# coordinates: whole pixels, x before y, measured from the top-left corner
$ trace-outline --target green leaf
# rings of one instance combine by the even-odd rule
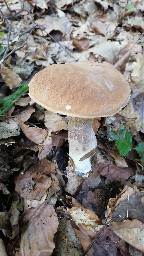
[[[0,47],[0,55],[4,50],[4,48],[1,44]]]
[[[125,8],[130,11],[135,11],[135,8],[133,4],[129,3],[127,4],[126,4]]]
[[[25,83],[21,85],[15,92],[10,95],[5,97],[5,98],[0,99],[0,116],[5,115],[12,107],[16,101],[20,99],[22,95],[28,91],[28,85],[29,84]]]
[[[140,157],[141,164],[144,166],[144,142],[140,143],[134,148],[136,150]]]
[[[128,130],[123,130],[123,132],[122,137],[118,137],[120,138],[115,142],[115,144],[119,151],[122,156],[126,156],[128,153],[132,148],[132,137],[128,128],[126,129]]]
[[[141,143],[140,143],[134,148],[137,152],[139,154],[144,154],[144,142],[143,142]]]
[[[0,31],[0,36],[4,36],[5,32],[4,31]]]
[[[110,131],[108,135],[108,139],[110,140],[114,140],[115,141],[115,145],[118,149],[120,154],[122,155],[120,156],[126,156],[128,153],[132,148],[132,137],[130,132],[128,128],[122,125],[121,125],[117,131],[115,132],[111,130]]]

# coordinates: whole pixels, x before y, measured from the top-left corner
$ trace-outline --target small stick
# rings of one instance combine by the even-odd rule
[[[76,60],[70,53],[66,48],[67,47],[65,47],[58,42],[53,36],[48,33],[48,34],[53,41],[58,44],[59,44],[60,47],[64,50],[65,50],[66,53],[76,61]]]
[[[4,0],[4,2],[7,8],[10,13],[11,16],[13,16],[12,10],[10,8],[6,0]]]
[[[135,42],[128,51],[128,52],[125,53],[114,65],[115,68],[118,69],[120,68],[118,67],[121,67],[127,58],[130,56],[131,52],[131,51],[135,45],[143,35],[143,33]]]

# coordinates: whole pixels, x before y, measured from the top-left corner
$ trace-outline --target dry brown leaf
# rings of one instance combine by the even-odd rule
[[[75,233],[79,240],[82,246],[84,251],[88,249],[86,248],[88,248],[95,237],[96,236],[96,232],[95,234],[93,233],[92,235],[89,231],[89,233],[84,230],[80,227],[76,229],[74,229]],[[88,256],[92,255],[93,254],[88,254]]]
[[[56,134],[52,134],[52,145],[57,148],[61,147],[66,140],[68,140],[68,132],[66,131],[60,131],[60,132]]]
[[[95,46],[90,48],[88,51],[89,53],[93,53],[96,56],[100,56],[102,57],[107,61],[113,64],[116,62],[117,58],[118,55],[123,46],[118,43],[118,42],[109,41],[105,41],[99,44],[100,45],[95,45]]]
[[[82,248],[78,239],[76,236],[71,222],[65,214],[64,216],[60,216],[59,221],[59,225],[57,233],[55,238],[56,244],[55,252],[55,256],[69,255],[70,256],[80,256],[82,252]]]
[[[92,244],[89,250],[87,255],[90,256],[121,256],[119,255],[128,256],[132,256],[129,252],[129,248],[126,242],[119,238],[110,228],[111,227],[104,227],[99,234],[97,234],[95,238],[92,242]],[[138,254],[138,250],[133,256],[143,256]]]
[[[110,149],[110,154],[114,159],[117,166],[120,167],[124,168],[128,167],[128,166],[124,157],[121,156],[117,151],[111,150]]]
[[[98,4],[100,4],[100,6],[101,6],[105,9],[103,10],[107,10],[110,5],[111,7],[110,1],[108,0],[96,0],[94,1]]]
[[[102,35],[107,37],[105,38],[111,38],[114,33],[115,30],[117,26],[117,23],[113,21],[110,21],[110,17],[108,17],[108,14],[102,15],[99,16],[95,14],[96,15],[94,15],[88,19],[89,21],[91,30],[95,32],[98,35]]]
[[[81,227],[81,228],[85,230],[85,232],[95,233],[96,231],[100,230],[101,226],[97,224],[100,222],[98,216],[91,210],[85,208],[73,198],[72,201],[73,207],[69,209],[67,209],[76,225]]]
[[[73,39],[73,45],[80,51],[84,51],[88,49],[89,47],[89,40],[86,38],[81,38],[79,39]]]
[[[91,242],[95,237],[98,231],[99,231],[104,227],[101,225],[99,225],[99,219],[97,215],[91,210],[85,208],[73,198],[72,200],[72,204],[74,205],[71,209],[67,209],[76,225],[76,228],[74,225],[74,230],[77,236],[80,241],[83,248],[85,250],[87,249]]]
[[[98,20],[96,21],[90,20],[90,24],[91,28],[96,34],[101,35],[105,35],[106,33],[106,27],[105,23],[102,22]]]
[[[132,220],[126,220],[120,223],[117,222],[113,222],[112,224],[112,228],[113,232],[125,241],[137,249],[143,252],[144,252],[144,225],[141,221],[134,219]]]
[[[45,121],[45,125],[50,131],[51,132],[55,132],[63,130],[67,130],[68,129],[66,120],[65,118],[61,116],[56,113],[51,112],[49,111],[45,111],[45,118],[44,123]]]
[[[132,219],[136,219],[136,218],[140,221],[144,222],[144,218],[143,214],[144,208],[144,202],[143,204],[144,198],[144,192],[142,191],[140,191],[136,188],[126,187],[122,192],[121,194],[117,196],[118,197],[114,199],[110,199],[108,204],[109,208],[109,213],[111,212],[114,219],[121,221],[127,218]]]
[[[13,71],[8,68],[3,66],[4,67],[1,67],[0,71],[1,77],[2,75],[3,80],[10,89],[11,89],[20,85],[21,81],[22,81],[20,77]]]
[[[117,198],[110,198],[110,202],[112,200],[114,203],[113,207],[115,205],[116,206],[122,201],[126,199],[128,199],[128,197],[134,193],[136,190],[138,193],[139,190],[135,187],[131,187],[125,186],[121,193],[117,196],[115,197]]]
[[[74,173],[74,171],[69,167],[67,171],[67,175],[68,181],[65,186],[65,191],[72,195],[73,195],[77,192],[83,181],[83,178]]]
[[[39,163],[38,163],[33,166],[23,174],[19,174],[19,175],[16,180],[15,184],[16,184],[15,190],[19,193],[21,197],[26,199],[33,200],[39,200],[46,194],[52,183],[52,180],[49,174],[55,172],[55,165],[51,162],[46,159],[44,159],[44,160]]]
[[[49,0],[44,1],[46,0],[33,0],[31,1],[32,5],[36,6],[42,9],[48,9],[47,4],[48,1],[49,3]]]
[[[11,119],[7,119],[9,120],[6,120],[2,122],[0,122],[0,139],[4,139],[14,136],[19,136],[20,132],[19,126],[17,121],[16,123],[16,120]]]
[[[44,144],[42,145],[38,145],[37,149],[38,147],[38,156],[39,160],[41,160],[45,158],[50,152],[52,149],[52,144],[50,140],[50,143],[45,145]]]
[[[55,233],[57,232],[58,224],[58,219],[54,209],[52,205],[49,205],[45,203],[35,209],[35,211],[31,217],[31,218],[25,231],[22,235],[21,238],[21,245],[20,243],[21,252],[22,256],[29,256],[44,255],[51,256],[53,251],[55,247],[55,245],[53,241]]]
[[[47,32],[45,33],[47,34],[53,31],[60,31],[62,34],[67,36],[68,39],[71,31],[71,23],[70,23],[68,18],[66,17],[53,17],[48,15],[47,17],[46,15],[44,19],[39,19],[35,21],[41,28],[42,26],[43,31]]]
[[[34,111],[36,110],[32,107],[28,107],[28,108],[24,110],[19,114],[17,116],[18,120],[23,123],[25,122],[31,117],[32,113],[36,112]]]
[[[55,0],[55,4],[58,9],[62,9],[61,8],[71,4],[73,5],[75,1],[76,2],[78,0]]]
[[[113,164],[110,164],[108,161],[107,163],[103,163],[99,164],[98,170],[101,175],[106,177],[107,179],[112,181],[116,180],[119,181],[127,180],[129,177],[133,175],[132,169],[127,167],[119,167]]]
[[[129,17],[124,21],[123,25],[127,27],[128,28],[132,27],[136,29],[142,29],[140,30],[144,31],[144,28],[143,17],[142,17],[138,15],[138,16],[133,17]]]
[[[20,122],[20,126],[22,130],[26,137],[32,141],[37,144],[40,144],[44,143],[44,142],[48,136],[48,131],[44,129],[37,127],[31,127],[27,125],[22,122]]]
[[[7,211],[2,211],[4,212],[0,212],[0,229],[5,229],[7,226],[9,222],[9,216]]]
[[[2,239],[0,239],[0,255],[3,256],[7,256],[7,254],[4,243]]]
[[[134,91],[134,92],[131,96],[131,98],[129,102],[126,107],[122,110],[120,111],[120,115],[124,116],[125,118],[126,126],[128,126],[129,127],[132,134],[135,134],[140,131],[143,132],[144,132],[144,116],[143,114],[144,110],[144,106],[143,102],[144,98],[144,89],[142,88]]]
[[[132,64],[132,69],[131,78],[134,83],[135,81],[136,88],[144,88],[144,60],[143,56],[139,57],[136,57],[136,59]]]
[[[93,129],[95,133],[97,133],[99,129],[100,125],[100,123],[98,119],[96,118],[93,119],[93,123],[92,126],[93,124]]]
[[[30,97],[23,97],[25,98],[21,97],[18,101],[15,102],[15,106],[16,105],[24,107],[28,105],[30,101]]]
[[[83,1],[74,5],[73,7],[75,12],[81,16],[81,17],[85,18],[89,15],[93,14],[95,12],[96,8],[95,4],[93,0],[86,0],[88,1]]]
[[[141,221],[144,222],[143,213],[143,203],[144,193],[143,191],[139,191],[136,187],[131,187],[125,186],[125,187],[121,193],[114,198],[110,198],[108,203],[107,210],[107,220],[111,220],[112,218],[112,217],[120,221],[121,221],[129,217],[129,218],[134,219],[136,218]]]

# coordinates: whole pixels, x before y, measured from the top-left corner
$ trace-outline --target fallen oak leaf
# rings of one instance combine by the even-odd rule
[[[137,249],[144,253],[144,225],[141,221],[134,219],[132,220],[126,220],[120,223],[116,222],[113,222],[112,225],[112,229],[115,234],[131,245]]]
[[[5,245],[2,239],[0,239],[0,254],[3,256],[8,256],[5,248]]]
[[[33,256],[44,255],[51,256],[55,247],[54,240],[53,242],[54,236],[54,235],[57,231],[58,225],[58,219],[53,206],[45,203],[44,203],[38,207],[33,211],[31,212],[34,213],[30,216],[28,225],[21,237],[21,242],[20,247],[22,256]]]
[[[108,180],[112,181],[116,180],[121,181],[126,180],[131,176],[133,175],[132,169],[127,167],[119,167],[113,164],[111,164],[108,162],[104,163],[100,163],[98,167],[98,170],[101,175],[106,177]]]
[[[42,28],[45,33],[48,34],[53,31],[59,31],[63,34],[67,36],[69,39],[69,36],[71,32],[71,24],[68,18],[66,17],[53,17],[48,15],[43,19],[38,19],[34,22],[36,22],[36,24],[38,24],[40,28]]]
[[[11,119],[8,119],[0,123],[0,139],[6,139],[13,136],[19,136],[20,132],[20,129],[18,123],[16,119],[15,120]]]
[[[88,250],[87,249],[91,243],[92,239],[94,239],[96,235],[103,227],[102,225],[99,225],[100,221],[98,217],[93,211],[83,207],[80,203],[73,198],[72,197],[72,202],[73,206],[71,209],[67,209],[67,210],[71,216],[73,221],[75,224],[73,228],[74,228],[75,233],[77,236],[84,250]]]
[[[26,122],[31,116],[33,112],[34,114],[35,110],[31,105],[30,107],[29,107],[21,112],[21,113],[17,115],[18,120],[23,123]]]
[[[36,6],[42,9],[48,9],[47,2],[50,0],[44,1],[46,0],[32,0],[31,2],[33,6]]]
[[[29,102],[30,104],[30,100],[29,96],[27,97],[23,97],[18,100],[15,104],[15,105],[22,106],[23,107],[28,106]]]
[[[3,80],[10,89],[15,88],[13,87],[19,86],[22,81],[22,80],[19,75],[18,75],[12,70],[8,68],[3,66],[4,67],[1,67],[0,71],[1,77],[2,75]]]
[[[122,192],[115,198],[110,198],[108,204],[107,211],[108,215],[107,219],[111,219],[111,218],[120,222],[121,221],[125,219],[136,219],[142,222],[144,222],[144,215],[143,217],[144,205],[143,203],[144,199],[144,192],[139,190],[135,187],[131,188],[126,186]]]
[[[48,132],[47,130],[34,126],[36,127],[31,127],[27,125],[22,122],[20,122],[20,126],[22,130],[26,137],[32,141],[37,144],[41,144],[45,141],[48,136]]]
[[[50,173],[54,173],[55,171],[55,164],[51,162],[46,159],[43,159],[42,161],[34,165],[28,170],[23,174],[19,174],[15,182],[15,189],[20,195],[23,198],[31,200],[40,200],[46,193],[49,187],[51,186],[52,182],[51,178],[49,175]]]
[[[55,238],[56,244],[56,246],[55,251],[57,256],[60,255],[73,255],[77,256],[81,255],[82,251],[82,248],[80,242],[75,233],[70,219],[68,218],[70,217],[65,214],[61,216],[60,216],[59,220],[59,224],[58,231]]]
[[[110,222],[113,217],[117,219],[117,221],[121,221],[129,217],[132,219],[138,218],[141,222],[142,220],[140,216],[142,216],[141,212],[142,211],[138,209],[141,209],[142,205],[141,206],[140,203],[142,203],[139,198],[141,198],[138,196],[141,196],[142,192],[139,191],[136,187],[131,187],[125,186],[121,193],[114,198],[110,198],[107,207],[107,214],[106,212],[107,219],[107,223],[109,220]],[[132,210],[134,209],[136,205],[135,202],[139,205],[138,206],[136,210]],[[140,194],[138,193],[140,192]],[[125,208],[125,212],[124,210]]]
[[[66,130],[68,129],[68,125],[64,117],[60,116],[59,114],[48,111],[45,111],[45,125],[48,129],[49,131],[54,132],[60,131],[62,130]]]
[[[89,40],[86,38],[81,38],[79,39],[73,39],[73,44],[75,47],[76,48],[80,51],[83,51],[88,49],[89,47]]]
[[[98,217],[95,212],[82,206],[76,199],[72,198],[72,203],[73,207],[67,210],[71,216],[73,220],[76,224],[78,226],[79,226],[87,232],[94,233],[95,235],[95,231],[100,229],[101,227],[101,225],[99,225],[100,221]]]

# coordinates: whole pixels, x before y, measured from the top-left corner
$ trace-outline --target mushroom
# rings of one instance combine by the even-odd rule
[[[123,75],[110,64],[106,62],[102,63],[88,62],[75,62],[77,63],[61,64],[55,64],[45,68],[36,74],[29,83],[29,94],[32,99],[46,109],[53,112],[68,116],[68,130],[69,152],[69,156],[73,159],[75,167],[75,172],[86,177],[91,169],[90,152],[96,148],[97,144],[96,138],[92,126],[93,118],[107,117],[115,114],[121,110],[128,102],[130,95],[130,88]]]

